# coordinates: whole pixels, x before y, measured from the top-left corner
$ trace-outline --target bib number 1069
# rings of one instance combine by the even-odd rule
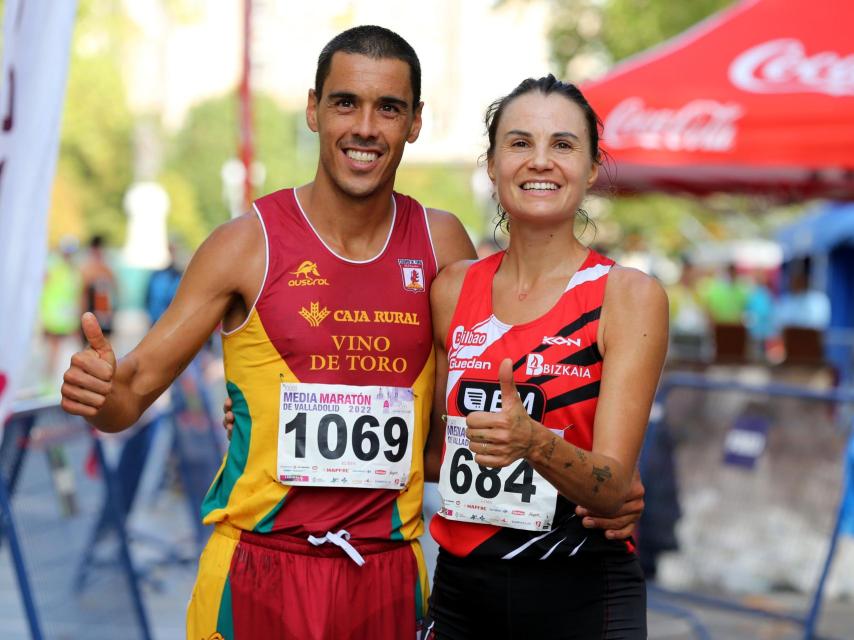
[[[337,460],[344,456],[349,447],[357,459],[366,462],[377,460],[382,449],[382,456],[390,462],[400,462],[406,454],[409,436],[407,425],[403,418],[396,416],[386,419],[382,425],[378,419],[371,415],[363,415],[355,419],[351,431],[344,417],[334,413],[328,413],[319,418],[316,431],[316,442],[317,450],[324,459]],[[285,434],[294,433],[294,457],[298,459],[306,459],[307,429],[307,413],[301,412],[285,425]]]
[[[407,485],[411,464],[415,423],[414,396],[411,388],[374,386],[334,385],[315,383],[282,383],[281,389],[278,437],[277,476],[279,481],[288,485],[391,489],[399,490]]]
[[[463,495],[468,493],[474,484],[474,490],[477,495],[485,499],[494,499],[502,492],[519,494],[522,503],[530,503],[533,497],[537,492],[537,488],[533,481],[534,473],[533,469],[526,460],[521,460],[504,480],[500,476],[502,468],[477,465],[479,472],[475,475],[470,464],[474,459],[474,453],[469,448],[458,448],[453,455],[451,461],[449,482],[451,487],[456,494]]]

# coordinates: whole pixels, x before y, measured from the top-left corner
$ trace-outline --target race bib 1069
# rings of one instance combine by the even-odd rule
[[[277,465],[277,477],[281,483],[290,485],[401,489],[406,485],[410,469],[414,428],[414,404],[412,388],[298,383],[281,383]]]
[[[469,448],[469,441],[465,434],[466,425],[464,417],[448,416],[445,437],[445,451],[440,472],[439,488],[442,504],[439,514],[448,519],[536,531],[550,531],[552,526],[557,502],[557,489],[533,469],[526,460],[520,460],[504,468],[483,467],[474,462],[474,454]]]

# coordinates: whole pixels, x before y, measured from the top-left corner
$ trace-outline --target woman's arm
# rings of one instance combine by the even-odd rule
[[[466,260],[449,265],[441,271],[433,283],[430,291],[434,342],[436,354],[436,378],[430,428],[425,454],[425,480],[432,482],[438,482],[445,431],[444,417],[446,413],[446,391],[448,372],[448,360],[445,341],[466,273],[472,261]]]
[[[502,363],[499,372],[502,394],[502,411],[498,413],[472,413],[467,417],[468,432],[477,463],[486,466],[506,466],[523,457],[567,498],[599,514],[614,514],[621,508],[629,495],[634,469],[645,431],[667,348],[667,298],[659,283],[638,271],[616,268],[609,277],[600,325],[600,348],[604,358],[601,384],[594,425],[593,451],[587,451],[567,442],[527,415],[518,396],[512,376],[512,362],[508,359]]]

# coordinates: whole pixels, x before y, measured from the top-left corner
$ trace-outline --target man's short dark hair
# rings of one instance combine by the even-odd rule
[[[420,103],[421,73],[420,63],[416,53],[409,43],[396,33],[383,27],[372,25],[363,25],[346,30],[335,37],[323,48],[318,59],[315,83],[315,91],[319,100],[322,93],[323,85],[329,74],[333,55],[337,52],[363,55],[375,59],[389,58],[401,60],[409,64],[411,84],[414,102],[413,109]]]

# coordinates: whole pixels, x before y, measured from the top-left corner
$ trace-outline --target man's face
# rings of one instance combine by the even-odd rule
[[[401,60],[388,58],[376,59],[361,55],[338,52],[333,55],[329,73],[322,87],[322,96],[317,96],[314,90],[310,90],[306,115],[310,129],[318,133],[320,142],[319,174],[324,173],[336,187],[351,197],[367,197],[394,180],[396,170],[401,160],[405,143],[416,141],[421,127],[421,104],[413,105],[409,65]]]

